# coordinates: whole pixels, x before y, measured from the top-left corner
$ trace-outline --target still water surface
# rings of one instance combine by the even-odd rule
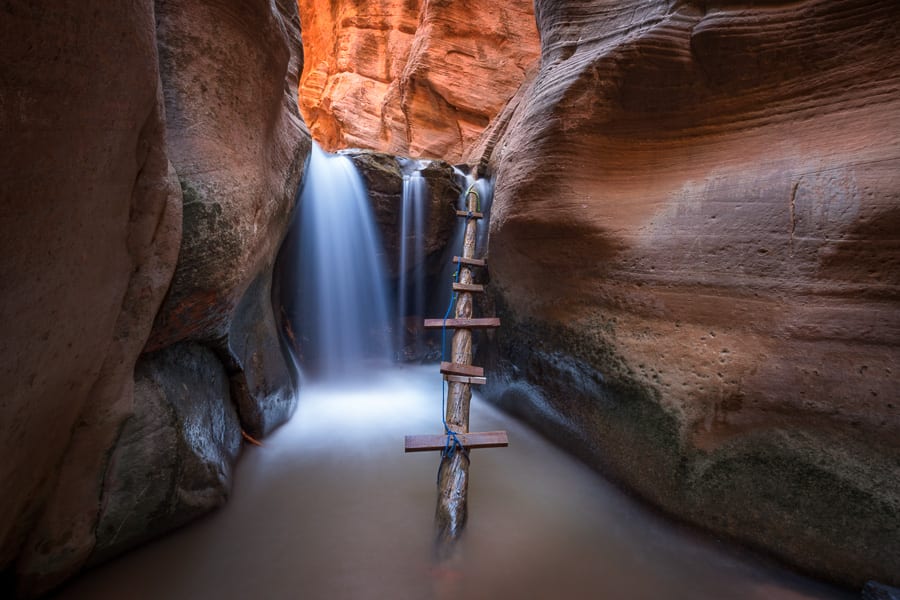
[[[852,597],[841,591],[770,565],[713,539],[702,538],[655,515],[520,424],[475,398],[472,409],[472,430],[507,429],[511,447],[472,451],[468,525],[459,547],[459,561],[439,567],[431,559],[438,453],[403,454],[404,434],[440,432],[441,380],[436,366],[393,368],[366,376],[363,383],[309,384],[302,391],[294,418],[264,442],[266,447],[247,447],[236,470],[234,493],[228,505],[209,517],[82,576],[58,595],[65,600],[115,598],[144,599],[463,599],[788,599]]]

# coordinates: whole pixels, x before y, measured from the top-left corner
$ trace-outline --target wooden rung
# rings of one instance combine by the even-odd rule
[[[446,319],[446,322],[442,319],[426,319],[424,323],[424,328],[435,328],[439,329],[444,327],[445,322],[447,328],[495,328],[500,326],[500,319],[495,317],[490,318],[478,318],[462,319],[456,318],[450,319]]]
[[[486,377],[473,377],[453,375],[444,375],[444,381],[475,385],[486,385]]]
[[[460,263],[468,265],[477,266],[483,267],[486,266],[486,259],[465,258],[467,257],[453,256],[453,263]]]
[[[479,219],[483,218],[483,213],[479,212],[472,212],[470,218]],[[469,217],[469,212],[461,210],[456,211],[457,216],[462,217]]]
[[[508,436],[506,431],[492,431],[488,432],[468,433],[460,433],[456,435],[463,446],[468,449],[504,447],[508,446]],[[447,447],[447,434],[431,435],[405,435],[405,452],[417,452],[443,450]]]
[[[473,284],[453,283],[452,287],[453,291],[464,292],[484,292],[484,286],[480,284]]]
[[[482,367],[448,362],[440,362],[440,373],[446,375],[455,375],[473,377],[484,377],[484,371]]]

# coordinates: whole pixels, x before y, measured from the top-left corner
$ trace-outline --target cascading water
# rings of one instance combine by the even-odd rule
[[[393,353],[389,323],[385,268],[383,264],[382,247],[365,187],[352,161],[348,157],[327,154],[314,144],[300,200],[299,293],[304,301],[300,334],[304,340],[304,359],[317,373],[327,377],[348,374],[372,359],[389,360]]]
[[[435,365],[370,370],[364,379],[310,382],[301,389],[296,417],[266,440],[266,448],[247,446],[235,472],[234,494],[223,509],[157,542],[85,574],[54,596],[58,600],[88,600],[126,596],[135,600],[215,598],[466,598],[666,598],[764,600],[845,599],[851,594],[790,573],[661,519],[532,431],[484,403],[476,390],[472,397],[473,421],[485,430],[508,430],[512,448],[479,454],[470,502],[473,508],[456,563],[436,565],[433,560],[435,454],[403,455],[403,434],[440,430],[442,384]],[[352,163],[344,157],[329,157],[315,147],[302,196],[299,229],[290,231],[290,255],[300,259],[288,268],[303,318],[298,323],[304,365],[314,360],[326,374],[344,373],[374,357],[387,357],[387,309],[383,271],[369,204]],[[480,180],[476,185],[484,213],[490,205],[490,182]],[[484,256],[486,225],[481,222],[476,254]],[[439,314],[446,310],[450,274]],[[460,254],[460,238],[447,251]]]
[[[489,215],[493,194],[493,180],[482,178],[478,179],[455,168],[456,175],[463,181],[462,190],[457,202],[457,210],[467,210],[467,192],[472,185],[479,197],[480,211],[484,214],[484,218],[476,221],[477,227],[475,257],[483,258],[487,250],[487,246],[489,227]],[[458,219],[453,236],[447,247],[443,263],[444,267],[439,277],[436,292],[433,296],[437,303],[429,308],[429,313],[443,315],[446,310],[456,267],[452,262],[452,256],[461,254],[465,227],[465,219]]]
[[[397,348],[403,353],[407,343],[404,324],[409,318],[422,319],[425,313],[425,235],[426,213],[428,205],[428,190],[427,181],[417,170],[403,176],[400,238],[399,275],[397,295],[398,325]],[[415,335],[414,346],[422,341]],[[417,353],[418,348],[413,347],[413,354]]]

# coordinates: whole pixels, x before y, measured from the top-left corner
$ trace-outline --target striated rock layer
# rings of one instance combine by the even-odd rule
[[[856,586],[870,578],[898,585],[900,574],[900,231],[900,8],[896,1],[814,0],[787,3],[539,1],[534,4],[542,42],[541,67],[486,147],[497,173],[489,252],[493,286],[502,322],[496,368],[503,374],[488,391],[494,400],[526,415],[548,433],[665,510],[775,554],[811,572]]]
[[[466,0],[459,1],[385,0],[364,3],[344,1],[298,0],[304,35],[305,62],[300,85],[300,108],[316,140],[328,151],[349,147],[369,148],[407,156],[440,158],[456,163],[513,94],[537,58],[539,50],[531,0],[510,0],[495,4]]]
[[[299,25],[293,0],[144,0],[117,7],[91,0],[50,8],[16,0],[1,5],[0,98],[2,205],[0,216],[2,306],[0,436],[4,459],[0,465],[0,595],[35,595],[52,588],[84,566],[105,559],[222,503],[229,493],[231,469],[240,445],[240,428],[261,436],[285,419],[293,408],[293,373],[279,343],[269,292],[273,259],[286,229],[309,140],[296,108],[295,92],[300,68]]]

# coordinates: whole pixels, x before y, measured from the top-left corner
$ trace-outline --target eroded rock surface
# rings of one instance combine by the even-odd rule
[[[292,360],[282,351],[271,306],[271,278],[275,257],[289,225],[304,162],[312,143],[298,113],[295,86],[300,71],[299,24],[294,4],[285,0],[279,3],[200,0],[157,0],[157,14],[161,72],[166,102],[168,144],[184,195],[184,233],[175,277],[155,323],[148,350],[154,350],[182,340],[199,340],[216,349],[223,358],[232,377],[232,392],[247,431],[256,436],[266,435],[293,411],[295,383]],[[196,23],[216,23],[215,27],[198,28]]]
[[[231,491],[231,472],[241,444],[240,423],[229,393],[229,379],[224,367],[212,351],[196,343],[182,343],[143,356],[135,369],[135,410],[125,423],[105,472],[104,499],[97,525],[97,540],[91,562],[100,562],[185,523],[223,504]]]
[[[667,511],[773,553],[813,573],[858,586],[868,577],[896,585],[900,574],[900,412],[900,247],[895,239],[900,223],[900,64],[897,2],[848,0],[758,4],[578,1],[561,3],[539,0],[535,6],[542,43],[542,64],[498,138],[491,161],[498,171],[490,240],[491,275],[503,324],[497,368],[505,375],[489,389],[494,399],[522,412],[556,438]]]
[[[2,294],[0,298],[0,369],[3,392],[0,402],[0,483],[0,570],[5,584],[13,581],[14,561],[25,553],[39,564],[37,576],[65,577],[89,552],[104,457],[132,406],[132,371],[174,270],[180,236],[181,194],[167,158],[157,65],[153,6],[149,2],[114,5],[88,0],[54,10],[30,2],[5,2],[0,9],[0,80],[0,130],[3,134],[0,168],[2,182],[0,220]]]
[[[294,1],[194,0],[146,0],[115,7],[89,0],[52,9],[14,0],[0,6],[0,33],[3,37],[0,99],[2,203],[0,226],[4,247],[0,268],[5,287],[0,302],[4,334],[0,342],[4,391],[0,412],[0,444],[4,453],[0,475],[5,491],[0,500],[0,595],[37,595],[57,585],[86,564],[100,560],[216,505],[229,485],[227,468],[212,486],[200,468],[174,473],[169,450],[188,439],[226,439],[230,461],[241,432],[234,405],[245,406],[246,428],[262,435],[291,413],[293,376],[283,353],[272,351],[273,318],[269,291],[273,259],[287,225],[309,140],[294,100],[300,66],[299,27]],[[151,505],[108,460],[136,452],[163,480],[152,491],[212,489],[210,502],[175,503],[143,523],[120,521],[133,497]],[[200,344],[206,360],[217,362],[215,382],[205,380],[206,367],[159,380],[172,393],[148,394],[146,372],[135,377],[135,365],[145,350],[173,351],[187,342]],[[216,390],[218,406],[197,422],[172,386],[177,380],[195,391],[208,382]],[[167,421],[165,436],[154,426],[136,426]]]
[[[514,93],[538,55],[538,41],[531,0],[513,0],[496,4],[472,1],[438,2],[383,0],[365,3],[344,1],[298,0],[304,36],[305,63],[300,85],[301,110],[315,138],[328,151],[351,147],[369,148],[406,156],[439,158],[455,163]]]

